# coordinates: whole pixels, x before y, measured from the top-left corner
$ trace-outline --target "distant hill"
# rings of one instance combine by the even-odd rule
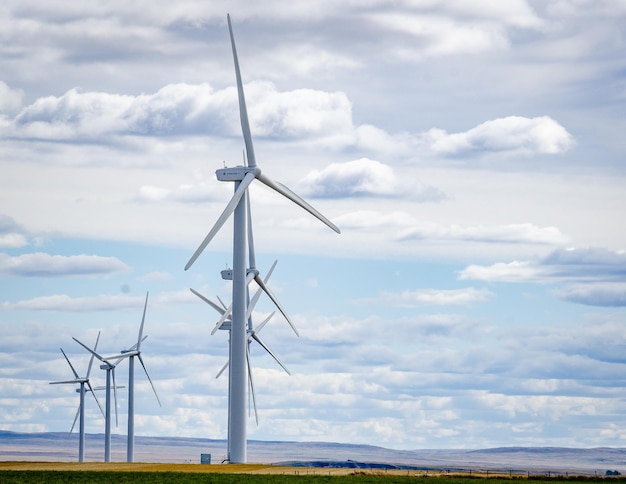
[[[248,462],[277,463],[304,466],[329,466],[390,468],[395,467],[423,470],[476,471],[500,471],[518,473],[568,473],[605,475],[606,471],[616,471],[626,475],[626,449],[614,448],[504,447],[499,448],[470,450],[457,449],[447,450],[394,450],[376,446],[319,442],[302,442],[258,441],[250,440],[248,444]],[[78,439],[77,434],[59,433],[18,433],[0,430],[0,461],[73,461],[77,459]],[[213,463],[219,463],[226,458],[226,440],[173,437],[149,437],[137,436],[135,440],[135,461],[145,462],[200,463],[200,453],[211,454]],[[86,461],[102,461],[104,452],[104,434],[87,434],[86,439]],[[126,435],[112,435],[112,461],[124,461],[126,457]]]

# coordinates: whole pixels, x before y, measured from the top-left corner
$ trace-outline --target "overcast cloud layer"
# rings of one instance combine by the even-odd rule
[[[258,346],[251,347],[260,423],[249,420],[249,438],[264,440],[337,441],[409,449],[514,446],[625,446],[626,231],[624,223],[626,156],[625,1],[515,0],[504,2],[425,1],[289,2],[110,2],[100,5],[24,0],[6,2],[0,13],[0,198],[0,428],[15,431],[68,431],[79,400],[70,387],[47,385],[72,375],[58,348],[62,347],[81,372],[89,358],[71,336],[92,344],[101,330],[100,349],[114,353],[135,343],[145,294],[149,292],[144,358],[164,406],[158,406],[143,375],[137,376],[136,433],[226,438],[227,377],[214,378],[228,356],[226,334],[209,335],[220,315],[189,291],[190,286],[210,298],[230,303],[230,287],[218,273],[232,264],[230,222],[187,273],[182,268],[228,202],[233,186],[215,180],[215,169],[242,164],[243,148],[226,14],[232,16],[258,164],[265,174],[297,191],[343,230],[340,236],[271,191],[253,185],[251,197],[258,268],[264,273],[279,259],[269,283],[301,333],[298,339],[284,319],[276,315],[260,334],[293,374],[288,375]],[[93,400],[87,403],[87,431],[101,433],[105,424]],[[275,309],[262,298],[253,317],[258,324]],[[120,390],[120,433],[125,433],[126,395]],[[100,386],[105,376],[95,367],[92,379]],[[126,366],[117,371],[124,386]]]

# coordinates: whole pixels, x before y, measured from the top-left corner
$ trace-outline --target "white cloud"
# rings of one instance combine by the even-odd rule
[[[488,266],[471,265],[459,273],[459,278],[489,281],[512,282],[524,282],[528,281],[543,282],[611,281],[620,280],[626,272],[626,253],[619,251],[611,251],[606,249],[590,248],[588,249],[558,249],[543,258],[531,261],[515,261],[508,263],[498,263]]]
[[[444,198],[444,194],[435,188],[426,186],[414,181],[409,182],[398,178],[391,167],[381,162],[365,158],[348,162],[332,164],[322,170],[314,170],[300,181],[300,190],[306,195],[319,198],[377,197],[396,197],[407,196],[419,201],[432,201]]]
[[[430,289],[408,290],[398,293],[394,293],[388,292],[381,294],[380,299],[388,304],[405,307],[426,306],[464,306],[479,302],[486,302],[494,296],[494,293],[486,289],[477,289],[469,286],[469,288],[455,289],[443,290],[445,289]]]
[[[567,151],[574,144],[573,137],[559,123],[547,116],[529,118],[518,116],[511,116],[485,122],[465,132],[450,134],[443,130],[433,128],[424,135],[434,152],[450,155],[466,155],[479,152],[513,152],[547,154],[558,154]]]
[[[618,282],[614,283],[605,283],[582,285],[575,285],[567,287],[554,291],[554,295],[562,299],[570,302],[594,306],[613,307],[622,307],[626,306],[626,282]]]
[[[430,223],[432,224],[423,224],[406,229],[399,237],[400,240],[429,239],[470,241],[474,242],[525,243],[560,245],[565,243],[569,240],[556,227],[539,227],[533,224],[514,224],[495,226],[486,226],[482,225],[466,227],[456,225],[446,226]]]
[[[23,229],[15,222],[13,218],[3,214],[0,214],[0,249],[5,248],[17,248],[22,247],[28,244],[28,242]]]
[[[21,105],[24,94],[23,90],[17,89],[11,89],[7,84],[0,80],[0,122],[2,118],[2,114],[7,113],[13,113],[19,109]]]
[[[626,254],[621,251],[611,251],[606,249],[591,248],[587,249],[557,249],[542,259],[504,263],[496,263],[490,266],[470,265],[459,273],[459,280],[476,280],[498,282],[531,282],[565,284],[565,287],[555,290],[552,294],[566,301],[596,306],[626,306],[626,284],[623,279],[626,272]]]
[[[7,276],[32,277],[54,277],[96,275],[106,275],[129,270],[128,266],[115,257],[106,257],[91,255],[80,255],[70,256],[52,255],[40,252],[13,257],[0,253],[0,274]]]
[[[6,302],[2,302],[2,309],[11,310],[57,311],[68,312],[112,311],[123,309],[136,309],[143,304],[143,298],[139,298],[120,295],[104,295],[89,297],[72,297],[63,294],[61,295],[43,296],[20,301],[14,303]]]

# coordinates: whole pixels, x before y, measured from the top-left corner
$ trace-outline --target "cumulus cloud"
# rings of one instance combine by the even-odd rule
[[[445,226],[438,224],[422,224],[405,230],[399,238],[400,240],[431,239],[455,240],[494,243],[526,243],[559,245],[567,242],[568,238],[555,227],[540,227],[528,224],[513,224],[494,226],[486,226],[482,225],[465,227],[455,225]]]
[[[496,282],[531,282],[564,284],[565,287],[554,291],[553,294],[564,300],[577,303],[598,306],[626,306],[626,254],[621,251],[611,251],[607,249],[591,248],[587,249],[558,249],[542,259],[523,261],[514,261],[507,263],[497,263],[490,266],[470,265],[459,273],[459,280],[478,280]]]
[[[3,214],[0,214],[0,248],[16,248],[25,246],[28,242],[23,229],[15,222],[13,218]]]
[[[236,90],[232,87],[216,91],[207,84],[195,85],[180,83],[167,85],[153,94],[124,95],[101,92],[84,92],[75,88],[58,97],[52,96],[43,97],[23,108],[9,125],[5,125],[0,132],[5,137],[13,137],[62,140],[87,139],[96,142],[101,136],[122,135],[162,136],[173,135],[236,135],[240,133]],[[279,92],[271,82],[255,81],[245,86],[252,131],[258,136],[323,137],[350,136],[352,131],[351,105],[344,93],[332,93],[307,89]]]
[[[0,116],[4,113],[12,113],[18,110],[21,106],[24,93],[21,89],[13,89],[1,80],[0,82]]]
[[[478,152],[517,152],[547,154],[558,154],[567,151],[574,143],[572,135],[557,122],[548,116],[529,118],[518,116],[510,116],[485,122],[465,132],[448,134],[445,130],[437,129],[431,129],[424,136],[433,151],[440,154],[462,156]]]
[[[530,281],[541,282],[617,281],[626,277],[626,252],[596,248],[586,249],[558,249],[543,258],[530,261],[515,261],[507,263],[497,263],[490,266],[471,265],[459,273],[460,279],[467,279],[506,282],[526,282]]]
[[[576,285],[564,288],[554,291],[554,295],[562,299],[570,302],[593,306],[614,307],[622,307],[626,306],[626,282],[621,282],[617,283],[604,283],[588,285]]]
[[[128,266],[115,257],[106,257],[91,255],[83,255],[69,256],[53,255],[39,252],[13,257],[0,253],[0,274],[7,276],[30,277],[59,277],[83,275],[106,275],[129,270]]]
[[[24,310],[47,311],[86,312],[95,311],[114,311],[122,309],[136,309],[143,304],[143,299],[139,298],[119,295],[102,295],[91,297],[84,297],[74,298],[64,294],[62,295],[55,295],[38,297],[13,303],[9,302],[3,302],[1,308],[7,310]]]
[[[363,158],[344,163],[334,163],[322,170],[315,170],[309,173],[300,183],[300,188],[305,195],[318,198],[341,198],[367,196],[372,197],[392,197],[409,196],[422,201],[431,200],[439,200],[444,198],[444,194],[435,188],[422,185],[418,183],[408,183],[399,179],[395,174],[392,168],[384,163],[366,158]]]
[[[384,301],[386,304],[403,307],[430,306],[464,306],[479,302],[485,302],[495,296],[492,292],[486,289],[468,288],[447,290],[443,289],[433,289],[407,290],[399,293],[385,292],[381,294],[377,301]]]

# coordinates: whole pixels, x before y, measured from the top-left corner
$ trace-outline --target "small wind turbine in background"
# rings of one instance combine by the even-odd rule
[[[149,375],[141,354],[141,343],[148,337],[143,335],[143,331],[145,320],[148,298],[147,292],[143,312],[143,314],[136,344],[126,350],[122,350],[120,356],[128,359],[129,363],[128,418],[127,451],[127,462],[134,462],[134,360],[136,356],[139,360],[152,388],[160,407],[161,403],[153,383]]]
[[[244,93],[230,16],[227,16],[236,77],[241,125],[247,154],[247,165],[218,169],[215,174],[219,181],[234,182],[234,194],[221,215],[186,265],[185,270],[189,269],[232,214],[234,227],[233,234],[232,302],[231,328],[230,333],[228,440],[228,460],[232,463],[245,463],[247,459],[246,418],[246,393],[248,385],[247,374],[248,335],[246,322],[248,318],[247,285],[253,279],[263,288],[263,283],[256,268],[252,266],[247,271],[246,260],[247,217],[246,216],[248,188],[256,179],[303,208],[339,234],[339,228],[296,194],[280,183],[274,181],[262,173],[256,162],[247,112]]]
[[[101,368],[107,370],[107,412],[105,438],[105,462],[110,462],[110,448],[111,444],[110,423],[110,407],[109,403],[110,389],[110,375],[112,375],[115,396],[116,414],[116,427],[117,425],[117,398],[115,390],[115,368],[123,359],[129,359],[128,419],[127,452],[127,462],[133,462],[134,458],[134,357],[138,358],[142,366],[159,404],[161,403],[153,383],[149,375],[141,354],[141,343],[148,337],[143,335],[143,331],[148,299],[148,294],[147,292],[144,306],[142,320],[140,325],[137,342],[131,347],[115,355],[103,357],[74,338],[80,344],[102,362],[104,363]]]
[[[64,351],[60,348],[63,355],[73,373],[75,378],[71,380],[50,382],[50,384],[77,384],[80,386],[76,390],[80,396],[80,402],[70,431],[70,435],[76,425],[76,421],[79,420],[79,462],[84,462],[85,436],[85,395],[87,391],[85,385],[93,396],[104,417],[104,412],[98,400],[89,378],[93,362],[94,356],[92,355],[89,362],[85,377],[80,377]],[[99,331],[94,348],[96,351],[100,335]]]
[[[106,371],[106,380],[105,393],[106,397],[105,406],[105,438],[104,461],[109,463],[111,460],[111,383],[113,386],[115,405],[116,428],[118,424],[117,399],[117,387],[115,379],[115,368],[120,362],[122,358],[112,361],[103,357],[74,337],[73,339],[104,364],[99,367]]]

